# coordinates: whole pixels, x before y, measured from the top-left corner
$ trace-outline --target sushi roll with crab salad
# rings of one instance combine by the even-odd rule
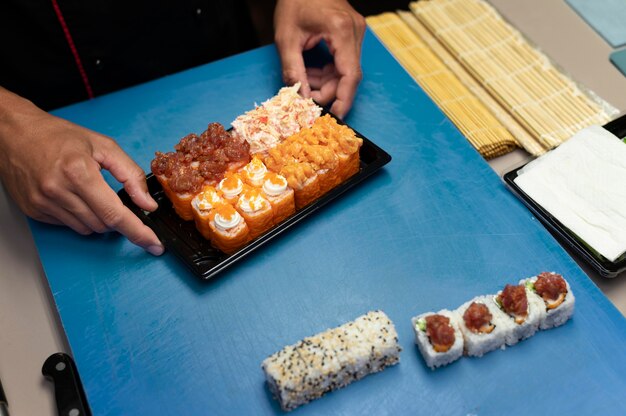
[[[514,327],[509,318],[503,313],[495,303],[493,299],[494,295],[486,295],[477,297],[467,302],[455,311],[461,316],[461,328],[464,338],[464,351],[466,355],[479,357],[490,351],[500,348],[504,348],[507,337]]]
[[[541,322],[545,317],[545,308],[543,302],[536,296],[531,296],[530,291],[524,284],[514,285],[507,284],[504,289],[496,294],[494,300],[499,307],[507,316],[513,325],[511,331],[507,337],[506,341],[507,345],[514,345],[519,341],[531,337],[538,329]]]
[[[575,297],[568,282],[559,274],[552,272],[542,272],[537,276],[520,281],[520,284],[524,284],[529,290],[529,296],[538,298],[543,303],[545,310],[545,314],[539,326],[540,329],[548,329],[562,325],[573,315],[575,304]]]
[[[428,312],[412,318],[412,322],[416,337],[415,341],[428,367],[432,369],[454,362],[462,356],[464,345],[463,337],[460,327],[460,317],[457,312],[444,309],[436,313]]]
[[[282,409],[288,411],[320,397],[326,393],[343,387],[372,373],[378,372],[399,362],[400,347],[398,343],[397,333],[393,324],[383,311],[371,311],[353,321],[302,340],[295,344],[287,346],[265,359],[262,364],[270,391],[279,402]]]

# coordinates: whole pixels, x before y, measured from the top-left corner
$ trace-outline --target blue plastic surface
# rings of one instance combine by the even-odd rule
[[[623,50],[616,51],[610,54],[610,61],[619,69],[622,74],[626,76],[626,49],[621,49]]]
[[[117,235],[82,237],[64,228],[31,223],[41,259],[93,412],[98,415],[282,414],[268,391],[260,365],[264,358],[287,345],[375,309],[384,310],[396,325],[403,350],[400,364],[297,409],[294,414],[488,415],[569,414],[624,414],[626,399],[626,321],[525,207],[507,190],[500,179],[369,31],[363,47],[364,80],[347,122],[391,154],[394,160],[373,177],[211,281],[199,281],[170,253],[156,259]],[[201,131],[212,121],[226,123],[275,93],[281,85],[278,59],[274,47],[267,47],[57,111],[56,114],[116,138],[146,171],[155,150],[169,150],[184,134]],[[416,347],[409,318],[422,312],[455,307],[477,295],[495,292],[506,284],[542,271],[559,271],[569,280],[577,298],[575,317],[562,327],[541,332],[511,348],[492,352],[481,358],[466,358],[433,372],[426,367]],[[120,186],[107,177],[116,190]]]
[[[622,46],[626,44],[626,27],[624,23],[626,20],[626,2],[623,0],[566,0],[569,5],[602,37],[614,48]]]

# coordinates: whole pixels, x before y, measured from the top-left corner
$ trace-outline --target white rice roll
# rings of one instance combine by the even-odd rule
[[[503,313],[494,301],[494,295],[479,296],[465,303],[456,310],[460,318],[460,326],[464,339],[464,351],[466,355],[480,357],[486,353],[499,348],[505,349],[506,339],[509,337],[513,327],[511,322],[507,315]],[[467,327],[464,318],[464,314],[468,308],[473,302],[485,304],[492,316],[491,324],[495,326],[491,332],[487,333],[475,333]]]
[[[387,367],[398,363],[401,349],[398,343],[397,333],[393,324],[382,311],[371,311],[346,324],[306,338],[295,344],[286,347],[265,359],[262,364],[269,388],[279,402],[283,410],[288,411],[372,373],[380,371]]]
[[[460,317],[456,311],[450,311],[445,309],[438,312],[429,312],[413,317],[411,321],[416,335],[415,341],[428,367],[434,369],[437,367],[446,365],[455,361],[461,357],[463,353],[464,343],[463,335],[460,328]],[[443,352],[439,352],[435,350],[428,335],[427,335],[424,321],[426,317],[435,314],[444,316],[450,319],[450,325],[454,331],[454,342],[448,351]]]
[[[520,280],[520,284],[524,284],[528,288],[529,298],[533,298],[535,302],[540,302],[544,311],[539,326],[541,330],[550,329],[562,325],[570,319],[574,312],[575,302],[575,297],[567,280],[563,278],[565,282],[567,290],[564,301],[558,306],[552,309],[547,308],[547,304],[542,297],[537,294],[534,288],[534,284],[537,280],[538,276]],[[555,274],[553,271],[551,274]]]
[[[514,318],[501,308],[496,299],[500,292],[494,297],[494,301],[505,315],[511,321],[511,329],[506,338],[506,344],[510,346],[514,345],[520,341],[528,338],[535,334],[538,329],[540,324],[545,318],[545,305],[542,299],[535,294],[527,287],[525,287],[528,305],[528,311],[525,320],[521,323],[517,323]]]

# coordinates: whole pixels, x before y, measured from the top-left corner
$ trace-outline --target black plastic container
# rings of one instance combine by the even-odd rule
[[[515,179],[518,175],[519,170],[523,168],[523,166],[503,175],[503,179],[506,185],[530,210],[547,228],[559,241],[563,242],[581,257],[601,275],[605,277],[614,277],[626,270],[626,255],[623,255],[614,262],[610,261],[591,248],[581,239],[530,197],[515,183]],[[622,140],[626,136],[626,115],[625,115],[606,124],[604,128]]]
[[[359,172],[330,191],[258,237],[233,254],[228,255],[213,247],[197,230],[193,221],[184,221],[175,212],[173,207],[155,176],[151,174],[147,176],[147,182],[150,195],[155,199],[159,206],[155,212],[150,213],[141,209],[134,204],[124,189],[117,192],[124,204],[155,232],[167,250],[173,252],[197,276],[203,279],[209,279],[227,267],[240,260],[253,251],[271,240],[305,218],[314,213],[324,206],[361,182],[391,161],[391,156],[371,141],[355,131],[356,135],[364,140],[360,152],[360,168]]]

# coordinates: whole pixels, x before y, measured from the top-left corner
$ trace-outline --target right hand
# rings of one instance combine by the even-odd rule
[[[110,138],[44,112],[28,101],[0,87],[0,177],[6,189],[22,211],[33,219],[52,224],[66,225],[82,235],[117,231],[124,235],[132,242],[154,255],[162,255],[164,248],[155,233],[148,227],[123,204],[115,192],[105,181],[99,170],[106,169],[122,184],[135,204],[146,211],[154,211],[158,205],[149,194],[143,170]]]

